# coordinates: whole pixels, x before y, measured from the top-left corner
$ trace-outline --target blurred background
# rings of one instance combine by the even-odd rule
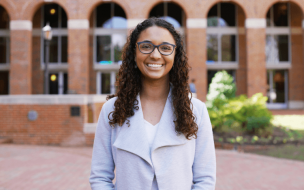
[[[137,24],[150,17],[159,17],[171,23],[182,36],[191,68],[189,81],[194,96],[206,103],[212,123],[216,148],[234,150],[304,161],[304,101],[303,18],[304,5],[301,0],[286,1],[266,0],[257,0],[253,1],[241,0],[222,1],[218,0],[187,0],[161,1],[120,0],[110,1],[91,0],[81,1],[59,0],[0,0],[0,143],[35,145],[53,145],[63,147],[92,147],[99,114],[107,95],[115,93],[116,76],[122,62],[121,58],[122,50],[128,35]],[[8,150],[11,146],[1,146]],[[20,152],[18,148],[11,151]],[[86,154],[90,155],[90,148]]]

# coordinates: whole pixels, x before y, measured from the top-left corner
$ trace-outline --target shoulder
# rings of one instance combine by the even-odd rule
[[[111,112],[114,111],[115,105],[114,107],[115,102],[117,99],[117,97],[114,97],[110,99],[103,104],[101,112],[107,115]]]

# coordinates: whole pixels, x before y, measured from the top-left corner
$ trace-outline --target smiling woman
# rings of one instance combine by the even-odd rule
[[[176,32],[172,24],[162,19],[154,18],[149,18],[136,26],[130,35],[123,51],[122,64],[118,74],[117,93],[108,97],[110,100],[103,105],[95,135],[90,182],[93,190],[101,189],[112,190],[116,189],[131,190],[137,189],[154,190],[166,190],[205,189],[214,189],[216,174],[215,152],[211,124],[205,104],[199,100],[188,96],[190,92],[188,83],[189,65],[180,34]],[[115,186],[112,182],[114,178],[114,167],[116,171],[116,181]]]

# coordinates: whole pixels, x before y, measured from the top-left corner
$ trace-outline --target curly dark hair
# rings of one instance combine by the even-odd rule
[[[129,125],[128,117],[134,116],[134,109],[138,110],[138,101],[136,98],[142,88],[141,73],[139,69],[134,67],[136,64],[135,59],[136,43],[141,32],[150,27],[155,26],[161,27],[167,29],[172,35],[175,41],[176,45],[174,61],[174,65],[169,73],[169,80],[173,88],[171,94],[173,102],[175,120],[174,121],[176,134],[184,134],[188,140],[192,137],[197,138],[198,127],[195,121],[195,117],[190,107],[192,106],[191,100],[188,96],[190,92],[188,83],[190,66],[189,66],[187,57],[185,52],[181,35],[175,30],[172,24],[162,19],[153,17],[148,19],[137,25],[135,29],[131,33],[124,48],[122,58],[122,64],[119,70],[118,79],[116,82],[117,89],[117,93],[113,95],[109,95],[107,99],[118,97],[114,104],[114,111],[109,114],[109,123],[113,128],[117,123],[120,127],[127,119],[127,124]]]

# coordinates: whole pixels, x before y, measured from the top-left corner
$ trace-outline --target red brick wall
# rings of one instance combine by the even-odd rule
[[[90,35],[89,38],[89,73],[90,71],[89,76],[89,89],[90,87],[89,92],[91,94],[95,94],[97,93],[96,86],[96,76],[97,72],[93,69],[94,64],[93,60],[93,53],[94,49],[93,44],[94,46],[94,40],[93,35]],[[94,19],[94,14],[92,13],[90,17],[90,27],[91,29],[95,26],[93,26]]]
[[[239,5],[237,9],[238,10],[237,14],[238,18],[238,27],[240,31],[245,33],[239,33],[238,38],[238,54],[239,52],[238,61],[239,67],[236,72],[236,82],[237,90],[236,94],[238,95],[245,94],[247,93],[246,86],[247,81],[246,77],[247,73],[246,60],[246,43],[245,24],[245,18],[246,20],[245,14],[243,10]]]
[[[192,68],[191,72],[190,73],[190,79],[194,78],[196,80],[197,98],[203,101],[206,101],[207,87],[206,89],[207,83],[207,77],[206,56],[206,29],[194,29],[190,28],[192,29],[187,29],[187,51],[189,63]],[[201,52],[193,51],[195,50],[199,50]]]
[[[289,71],[289,100],[293,100],[297,101],[302,100],[303,102],[304,98],[303,94],[304,92],[304,79],[303,74],[304,70],[303,55],[303,33],[302,24],[303,14],[300,8],[296,5],[292,3],[290,5],[291,19],[290,17],[291,23],[291,51],[292,51],[291,55],[292,65],[291,69]]]
[[[0,105],[0,136],[5,137],[9,137],[13,139],[13,143],[24,144],[33,144],[56,145],[78,145],[85,144],[85,136],[83,133],[83,125],[85,122],[86,106],[81,106],[80,117],[74,117],[70,116],[70,105]],[[29,121],[27,115],[30,110],[35,110],[38,114],[38,118],[34,121]]]
[[[41,70],[41,37],[39,36],[33,36],[32,39],[32,85],[32,94],[43,94],[44,76],[43,70]],[[41,9],[40,9],[38,10],[37,10],[33,18],[33,28],[36,29],[41,29]]]

